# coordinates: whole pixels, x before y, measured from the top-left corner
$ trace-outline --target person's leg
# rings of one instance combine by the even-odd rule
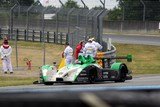
[[[74,63],[73,62],[73,58],[72,57],[68,57],[67,59],[66,57],[66,65]]]
[[[10,73],[13,73],[12,63],[11,62],[11,58],[8,58],[7,61],[7,68],[9,69]]]
[[[70,62],[69,58],[66,58],[66,65],[70,64]]]
[[[7,61],[8,60],[4,59],[2,61],[3,68],[3,72],[6,73],[7,73],[7,69],[8,71],[7,66]]]

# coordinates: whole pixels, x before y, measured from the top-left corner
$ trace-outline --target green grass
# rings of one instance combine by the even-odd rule
[[[22,77],[13,77],[15,76],[11,77],[4,77],[0,76],[0,82],[1,80],[0,85],[0,87],[8,86],[12,86],[25,85],[29,85],[34,83],[32,82],[37,80],[37,78],[35,77],[26,77],[28,78],[24,77],[26,78]]]
[[[160,73],[160,46],[153,46],[141,45],[137,45],[121,44],[115,44],[115,45],[117,49],[117,55],[121,55],[132,54],[133,56],[133,61],[132,63],[128,63],[125,61],[129,67],[133,72],[133,74],[155,74]]]
[[[27,58],[30,60],[31,60],[32,65],[35,69],[36,66],[37,69],[41,66],[43,65],[43,58],[44,52],[43,47],[43,43],[35,42],[23,42],[21,41],[17,42],[17,53],[16,52],[15,45],[14,41],[9,41],[9,43],[12,47],[13,49],[11,50],[13,50],[11,58],[12,58],[12,64],[15,68],[17,65],[17,64],[18,63],[18,66],[26,67],[26,61],[25,63],[24,59]],[[45,46],[45,52],[46,50],[45,55],[46,53],[45,58],[45,63],[48,64],[52,64],[54,60],[56,63],[57,61],[57,65],[59,63],[61,58],[61,54],[64,49],[64,46],[62,45],[54,44],[50,44],[46,43]],[[16,59],[16,54],[18,58]],[[17,60],[18,59],[18,61],[18,62],[17,63]],[[2,66],[1,63],[0,66]]]
[[[6,75],[1,73],[0,76],[0,86],[26,85],[31,84],[38,79],[39,74],[38,76],[39,67],[43,65],[42,60],[43,62],[43,45],[42,43],[34,42],[18,42],[17,47],[18,45],[18,65],[25,68],[21,71],[14,71],[16,72],[12,75],[8,74]],[[130,63],[124,60],[121,60],[121,61],[126,63],[130,70],[131,69],[133,73],[133,75],[138,74],[159,74],[160,72],[160,46],[153,46],[141,45],[121,44],[115,44],[114,42],[114,44],[117,49],[117,56],[121,56],[129,54],[132,54],[133,56],[133,61]],[[56,61],[58,65],[61,59],[61,54],[64,49],[64,47],[63,45],[51,44],[47,44],[46,42],[46,64],[52,64],[53,61]],[[12,59],[12,63],[15,68],[16,65],[16,53],[14,43],[14,41],[9,41],[10,44],[13,48]],[[32,70],[30,71],[25,70],[27,67],[25,61],[22,59],[27,58],[30,58],[28,59],[32,60]],[[0,67],[2,67],[2,64],[0,64]]]

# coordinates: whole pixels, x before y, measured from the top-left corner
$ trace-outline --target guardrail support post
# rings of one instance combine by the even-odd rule
[[[35,31],[33,29],[32,36],[32,41],[34,42],[35,35]]]
[[[2,39],[2,29],[0,27],[0,39]]]
[[[69,40],[69,37],[67,32],[66,37],[66,42],[70,41]]]
[[[56,34],[55,31],[53,37],[54,35],[54,44],[56,39],[55,36],[56,38]]]
[[[40,31],[40,42],[42,42],[42,31]]]
[[[14,36],[17,38],[14,39],[20,40],[18,39],[19,37],[19,29],[16,30],[16,35],[18,36]]]
[[[63,36],[61,31],[60,36],[60,44],[62,44],[62,36]]]
[[[27,33],[25,28],[24,33],[24,41],[26,41]]]
[[[49,43],[49,31],[47,31],[47,43]]]

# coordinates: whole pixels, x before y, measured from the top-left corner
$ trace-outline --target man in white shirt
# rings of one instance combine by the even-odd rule
[[[97,56],[96,55],[96,49],[95,45],[92,44],[92,40],[90,38],[87,43],[85,45],[83,51],[84,51],[84,55],[87,57],[89,55],[93,57]]]
[[[1,57],[3,68],[4,73],[6,74],[8,70],[9,70],[12,75],[13,72],[11,61],[11,58],[12,48],[8,43],[7,37],[6,39],[5,37],[3,44],[0,48]]]
[[[66,47],[64,51],[64,56],[66,60],[66,61],[67,66],[68,64],[72,64],[73,62],[73,51],[72,47],[69,46],[69,43],[66,43]]]
[[[94,44],[96,48],[96,51],[101,50],[102,50],[103,46],[102,48],[102,44],[101,46],[98,42],[96,42],[94,38],[91,38],[92,42],[92,44]]]

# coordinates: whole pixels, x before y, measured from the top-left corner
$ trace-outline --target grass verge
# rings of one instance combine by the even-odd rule
[[[128,67],[133,71],[133,74],[155,74],[160,73],[160,46],[156,46],[140,45],[123,44],[115,44],[115,46],[117,49],[117,55],[121,55],[132,54],[133,56],[133,62],[131,63],[129,63],[125,61],[123,62],[127,63]]]
[[[25,85],[30,85],[34,83],[32,82],[37,80],[37,78],[35,77],[22,77],[24,78],[20,77],[14,77],[16,76],[8,77],[4,77],[0,76],[0,82],[1,80],[0,85],[0,87],[8,86],[12,86]]]

